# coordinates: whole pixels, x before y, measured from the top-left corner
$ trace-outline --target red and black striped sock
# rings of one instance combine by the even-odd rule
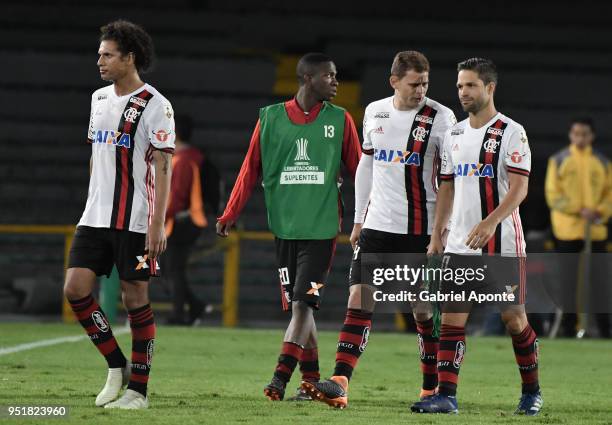
[[[153,313],[150,304],[128,311],[128,316],[130,324],[132,336],[132,368],[128,388],[138,392],[145,396],[147,393],[147,387],[153,354],[156,328]]]
[[[318,350],[316,346],[311,348],[305,348],[302,353],[302,355],[299,362],[300,366],[300,371],[302,375],[302,380],[308,382],[318,382],[320,379],[319,365],[318,358]]]
[[[348,308],[343,327],[340,333],[337,347],[336,364],[333,376],[345,376],[349,381],[360,356],[365,350],[369,338],[369,334],[371,327],[372,312]]]
[[[442,324],[439,341],[438,361],[437,365],[438,371],[438,386],[440,394],[451,396],[455,396],[457,387],[460,368],[466,351],[465,336],[465,328],[463,327]]]
[[[433,319],[431,318],[426,321],[421,322],[417,320],[416,324],[418,339],[418,343],[421,362],[421,369],[423,376],[422,390],[434,390],[438,384],[437,356],[439,345],[439,338],[432,335],[434,326]]]
[[[522,393],[535,393],[539,391],[538,366],[538,342],[536,334],[529,324],[528,324],[520,334],[516,335],[511,335],[516,361],[518,365],[522,383]]]
[[[116,368],[125,367],[126,363],[126,359],[121,350],[114,336],[110,325],[104,313],[91,294],[81,299],[73,300],[69,300],[70,305],[80,323],[86,331],[91,340],[106,360],[109,368]]]
[[[278,363],[275,370],[274,375],[286,384],[291,378],[299,359],[302,357],[303,347],[297,344],[290,342],[283,342],[281,353],[278,359]]]

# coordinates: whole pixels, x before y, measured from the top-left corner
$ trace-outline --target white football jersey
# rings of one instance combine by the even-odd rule
[[[454,198],[450,229],[445,252],[460,254],[473,254],[477,253],[498,254],[509,256],[525,256],[525,242],[518,208],[498,225],[495,234],[486,246],[480,250],[473,250],[465,245],[468,235],[474,227],[497,207],[507,194],[509,187],[509,173],[515,173],[529,177],[531,165],[531,155],[526,132],[522,126],[501,113],[497,113],[489,122],[479,129],[472,128],[467,118],[451,128],[446,134],[442,159],[441,180],[454,179]]]
[[[431,99],[427,98],[413,110],[399,111],[393,106],[393,96],[368,104],[365,111],[363,127],[363,153],[373,155],[373,178],[369,204],[363,227],[392,233],[422,235],[431,234],[433,223],[441,149],[446,130],[457,122],[452,110]]]
[[[152,161],[152,153],[155,149],[173,153],[175,134],[173,112],[171,105],[153,86],[147,84],[132,93],[118,97],[112,84],[94,92],[92,96],[88,140],[92,145],[92,169],[86,206],[83,214],[78,224],[91,227],[119,229],[142,233],[146,233],[153,212],[155,192],[155,173]]]

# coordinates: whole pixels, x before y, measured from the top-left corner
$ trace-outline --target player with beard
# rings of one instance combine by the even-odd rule
[[[471,58],[458,64],[457,90],[461,104],[469,117],[451,128],[445,136],[441,173],[441,186],[438,194],[434,226],[428,251],[429,255],[444,254],[442,262],[450,269],[483,264],[497,264],[494,268],[488,267],[487,285],[509,285],[515,296],[515,301],[500,305],[502,319],[510,336],[522,382],[522,394],[515,414],[536,415],[543,405],[538,378],[538,342],[525,314],[525,261],[526,257],[524,237],[519,214],[519,205],[526,196],[531,165],[531,155],[526,133],[522,126],[496,110],[494,96],[497,84],[497,69],[489,59]],[[456,395],[459,371],[466,352],[465,328],[471,306],[469,301],[443,303],[442,308],[440,343],[438,357],[438,395],[415,403],[411,409],[418,413],[458,413]],[[442,245],[441,237],[452,210],[451,223],[446,246]],[[459,289],[454,282],[449,282],[448,289]]]

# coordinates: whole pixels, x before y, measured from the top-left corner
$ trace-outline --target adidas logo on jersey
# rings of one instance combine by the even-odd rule
[[[97,130],[94,132],[93,143],[108,144],[118,146],[122,146],[126,148],[131,148],[131,138],[130,134],[120,132],[112,130]]]
[[[455,168],[455,177],[483,177],[494,178],[494,172],[492,164],[470,163],[466,163],[464,164],[458,164]]]
[[[380,134],[384,134],[384,131],[382,126],[380,126],[374,130],[373,133]]]
[[[374,160],[379,161],[390,163],[397,163],[406,165],[419,166],[421,165],[420,156],[419,152],[414,152],[397,150],[375,149],[374,152]]]

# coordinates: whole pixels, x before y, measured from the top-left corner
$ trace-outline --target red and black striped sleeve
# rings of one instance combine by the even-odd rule
[[[530,176],[530,171],[525,169],[509,166],[507,166],[507,172],[522,175],[528,177]]]

